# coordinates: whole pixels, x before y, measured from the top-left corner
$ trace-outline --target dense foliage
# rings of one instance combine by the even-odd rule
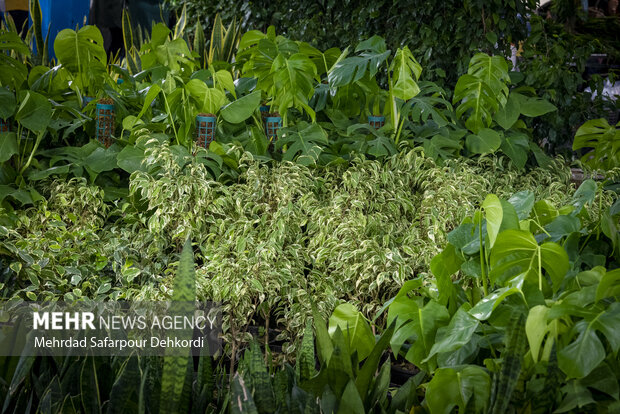
[[[223,308],[223,355],[144,357],[46,357],[42,356],[0,357],[0,394],[3,412],[245,412],[466,413],[618,411],[618,378],[620,269],[619,126],[593,116],[606,105],[576,91],[585,86],[581,66],[594,48],[565,32],[549,37],[558,26],[532,16],[532,35],[525,40],[521,72],[513,71],[505,57],[510,42],[523,39],[526,27],[515,14],[527,12],[526,2],[450,2],[419,8],[400,2],[362,6],[346,2],[299,7],[303,23],[292,25],[292,13],[270,15],[283,35],[261,13],[283,7],[280,2],[259,6],[243,1],[241,20],[214,18],[210,38],[194,19],[214,7],[229,19],[223,3],[186,3],[173,29],[157,23],[148,37],[123,14],[126,55],[121,61],[105,55],[101,33],[94,26],[64,30],[53,40],[58,61],[48,65],[40,23],[38,2],[33,2],[34,25],[24,43],[9,20],[0,33],[0,299],[11,306],[26,301],[109,301],[126,300],[219,301]],[[587,179],[576,189],[567,161],[544,152],[567,136],[566,118]],[[335,31],[324,30],[326,18],[335,21]],[[387,28],[386,38],[373,33]],[[404,367],[406,379],[395,374]]]

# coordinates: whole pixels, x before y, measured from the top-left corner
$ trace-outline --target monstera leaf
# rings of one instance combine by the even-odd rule
[[[585,164],[595,169],[609,169],[620,166],[620,121],[615,127],[609,125],[606,119],[596,119],[585,122],[577,131],[573,144],[573,150],[584,148],[593,148],[589,152],[584,155],[581,160]]]
[[[541,292],[547,285],[547,279],[543,273],[543,269],[550,278],[553,291],[557,291],[569,267],[569,260],[566,251],[558,244],[549,242],[539,245],[534,237],[530,232],[510,229],[502,232],[498,235],[491,253],[491,268],[490,277],[492,282],[497,281],[500,285],[520,275],[525,275],[526,280],[535,281]]]
[[[422,71],[422,67],[417,61],[407,46],[396,51],[395,55],[390,67],[393,72],[393,78],[394,84],[392,90],[394,96],[405,101],[409,100],[420,93],[420,88],[417,83]]]
[[[457,108],[456,113],[459,118],[466,116],[467,118],[465,122],[466,127],[476,134],[482,129],[490,126],[492,121],[493,114],[499,110],[499,102],[495,93],[491,87],[485,82],[470,74],[466,74],[460,77],[455,88],[453,103],[463,101]]]
[[[104,45],[103,38],[98,28],[94,26],[85,26],[77,31],[70,29],[65,29],[59,32],[54,42],[54,51],[60,62],[64,66],[73,73],[76,73],[89,70],[93,62],[97,61],[105,65],[107,61]]]
[[[292,161],[296,159],[298,164],[309,165],[315,164],[324,147],[328,145],[327,133],[316,123],[309,124],[302,121],[294,128],[283,128],[281,137],[276,141],[276,148],[282,148],[285,144],[287,147],[282,159]]]
[[[313,83],[317,76],[316,68],[310,59],[301,53],[297,53],[286,59],[283,55],[279,55],[274,61],[271,69],[273,76],[275,96],[274,102],[283,118],[283,124],[286,125],[287,109],[293,107],[301,111],[305,111],[309,115],[314,122],[315,118],[315,112],[307,103],[314,93]]]
[[[390,53],[386,48],[384,39],[378,36],[373,37],[360,43],[356,48],[356,52],[360,52],[358,56],[347,57],[348,50],[344,51],[339,59],[334,65],[328,74],[329,84],[333,87],[339,87],[361,80],[367,73],[369,77],[374,77],[385,60],[389,57]]]
[[[228,102],[225,93],[218,89],[214,88],[209,88],[203,81],[196,79],[192,79],[185,85],[185,89],[195,107],[198,112],[216,114],[222,106]]]
[[[507,86],[510,82],[508,71],[508,66],[506,60],[500,56],[491,56],[483,53],[479,53],[473,56],[469,64],[468,74],[472,75],[483,82],[490,87],[493,92],[503,107],[506,104],[509,91]]]

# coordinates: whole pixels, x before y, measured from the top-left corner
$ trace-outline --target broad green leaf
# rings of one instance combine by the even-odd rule
[[[0,163],[8,161],[12,156],[19,153],[19,149],[17,140],[17,136],[15,132],[10,132],[6,133],[0,133]]]
[[[510,93],[507,100],[506,104],[498,110],[494,117],[495,121],[505,130],[510,129],[515,123],[518,119],[520,114],[520,107],[519,100],[515,98],[515,93]]]
[[[583,148],[592,148],[581,159],[583,163],[594,169],[610,169],[620,165],[620,145],[617,144],[620,140],[620,130],[617,126],[610,126],[606,119],[596,119],[587,121],[577,130],[573,144],[573,150],[577,150]]]
[[[533,193],[529,190],[525,190],[516,193],[509,198],[508,202],[513,205],[515,209],[518,216],[519,220],[523,220],[529,217],[530,213],[534,207],[535,197]]]
[[[580,213],[585,205],[593,203],[595,199],[597,190],[597,185],[592,179],[588,179],[583,182],[575,192],[571,201],[571,204],[574,208],[572,215],[576,215]]]
[[[208,87],[203,81],[196,79],[192,79],[185,85],[185,89],[198,113],[217,114],[221,107],[228,102],[225,93],[218,89]]]
[[[599,301],[605,298],[610,297],[615,297],[620,296],[620,269],[613,269],[615,270],[608,271],[604,274],[597,288],[596,296],[596,300]]]
[[[610,305],[608,309],[600,313],[592,323],[592,327],[600,331],[608,341],[613,352],[617,354],[620,349],[620,332],[617,327],[620,326],[620,302],[615,302]],[[618,281],[618,274],[620,271],[617,269],[609,273],[615,272],[616,282]],[[619,288],[617,284],[615,288]]]
[[[48,99],[42,95],[31,91],[20,91],[20,105],[15,116],[16,121],[20,123],[23,127],[32,131],[38,134],[40,134],[46,130],[52,118],[52,108]]]
[[[493,194],[488,194],[482,205],[482,209],[484,210],[486,216],[487,226],[486,226],[490,244],[489,248],[492,248],[494,244],[502,223],[503,215],[503,211],[501,203],[498,197]]]
[[[550,309],[543,305],[537,305],[530,309],[526,321],[525,328],[528,341],[530,348],[530,352],[534,362],[538,362],[540,351],[544,338],[548,331],[547,322],[547,315],[549,310]]]
[[[490,263],[491,267],[490,277],[492,282],[504,282],[520,274],[530,275],[536,279],[540,290],[547,284],[543,271],[550,277],[553,290],[557,291],[569,267],[569,260],[566,251],[556,243],[548,242],[539,246],[532,234],[526,231],[516,230],[507,230],[500,233],[492,250]]]
[[[243,122],[252,116],[260,104],[261,92],[257,90],[248,95],[242,97],[228,104],[222,108],[221,113],[222,118],[226,121],[234,124]]]
[[[439,302],[444,305],[446,305],[449,299],[453,294],[454,288],[452,284],[451,276],[459,270],[463,260],[456,252],[454,246],[449,243],[444,250],[433,258],[430,265],[431,271],[437,280],[437,285],[439,292]]]
[[[329,333],[333,336],[338,326],[342,332],[351,352],[357,351],[358,356],[358,360],[362,360],[368,356],[372,350],[375,344],[375,339],[368,323],[360,312],[351,304],[346,303],[338,306],[334,311],[329,319]]]
[[[54,51],[60,62],[72,72],[77,73],[89,71],[94,59],[105,65],[107,61],[103,38],[99,29],[95,26],[88,25],[81,28],[77,31],[70,29],[65,29],[59,32],[54,41]]]
[[[466,127],[475,134],[491,125],[493,115],[499,108],[499,101],[494,91],[483,81],[469,74],[465,74],[458,79],[453,98],[453,103],[462,101],[455,111],[458,118],[466,118],[465,123]],[[496,150],[500,144],[498,141]]]
[[[501,149],[511,160],[518,169],[523,169],[527,161],[529,152],[529,139],[527,135],[523,133],[511,133],[502,138]]]
[[[581,229],[581,222],[577,217],[564,215],[560,215],[547,225],[545,227],[546,232],[549,234],[549,240],[555,242],[559,241],[564,237],[569,235],[574,232],[579,232]]]
[[[106,149],[99,147],[88,156],[84,161],[85,166],[90,170],[96,173],[113,170],[117,165],[116,161],[117,153],[111,150],[110,148]]]
[[[567,346],[561,349],[558,353],[558,367],[570,378],[582,378],[586,376],[600,364],[605,359],[606,353],[603,345],[597,335],[594,329],[591,328],[586,321],[581,321],[576,324],[574,328],[578,333],[577,338]]]
[[[488,319],[492,313],[501,303],[505,298],[513,294],[523,294],[517,287],[505,287],[495,291],[482,299],[469,311],[470,315],[478,320],[483,321]]]
[[[530,97],[520,102],[520,112],[524,115],[530,117],[537,117],[558,110],[555,106],[545,99],[539,98]]]
[[[235,99],[236,97],[236,92],[234,82],[232,76],[230,72],[226,70],[220,70],[213,74],[214,87],[218,88],[224,92],[226,90],[232,94]]]
[[[473,334],[479,325],[479,321],[473,317],[465,310],[461,306],[457,311],[447,326],[441,327],[437,330],[435,341],[430,350],[429,355],[425,358],[424,363],[436,354],[440,353],[456,351],[470,341]]]
[[[421,65],[417,61],[407,46],[404,46],[402,49],[398,48],[389,69],[393,71],[392,81],[393,80],[393,87],[392,92],[394,96],[405,101],[410,99],[417,95],[420,91],[417,81],[421,75],[422,69]]]
[[[489,86],[498,99],[502,106],[506,104],[509,92],[507,84],[511,83],[508,73],[508,66],[506,60],[501,56],[492,56],[482,53],[478,53],[471,58],[468,69],[468,74],[473,76],[479,79]]]
[[[471,134],[466,137],[466,146],[469,151],[474,154],[483,154],[492,153],[499,149],[502,142],[500,135],[494,130],[487,128],[481,128],[477,134]]]
[[[427,385],[425,398],[430,414],[448,414],[452,413],[454,408],[458,406],[458,412],[486,413],[491,391],[491,383],[489,375],[482,367],[468,365],[457,369],[455,368],[441,368],[436,371],[432,379]],[[472,411],[468,411],[467,408],[473,397]]]
[[[117,158],[117,163],[120,168],[131,174],[136,171],[143,169],[142,162],[145,157],[144,150],[133,146],[126,146],[118,153]]]
[[[14,94],[6,88],[0,86],[0,118],[6,120],[14,114],[17,107],[16,99]]]
[[[319,124],[315,123],[308,124],[302,120],[295,128],[283,128],[281,131],[281,137],[276,142],[276,148],[282,148],[286,145],[286,151],[284,152],[283,159],[289,161],[296,160],[297,163],[304,165],[313,165],[317,162],[322,151],[328,144],[328,139],[327,134]]]
[[[433,369],[436,365],[432,360],[425,363],[423,362],[428,355],[434,343],[436,332],[438,328],[449,323],[450,317],[447,308],[432,300],[421,308],[413,301],[410,302],[410,307],[404,316],[398,315],[400,320],[408,320],[410,321],[400,327],[394,335],[391,342],[393,352],[397,355],[402,344],[411,338],[413,341],[405,357],[409,361],[418,366],[424,369]]]

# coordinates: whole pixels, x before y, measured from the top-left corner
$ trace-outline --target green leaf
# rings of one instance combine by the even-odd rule
[[[319,124],[315,123],[309,124],[301,120],[294,128],[282,128],[281,133],[281,137],[276,142],[276,148],[283,148],[286,144],[286,151],[284,152],[283,159],[289,161],[296,160],[298,164],[307,165],[315,165],[324,147],[328,146],[328,139],[327,134]]]
[[[499,108],[499,103],[496,93],[485,82],[469,74],[465,74],[458,79],[453,98],[453,103],[462,101],[455,111],[458,118],[463,118],[468,114],[465,123],[466,127],[475,134],[482,129],[490,126],[492,121],[492,116]],[[499,147],[499,141],[496,146]]]
[[[350,413],[355,414],[365,414],[366,412],[364,408],[363,402],[358,392],[353,380],[349,380],[345,388],[340,401],[338,413],[346,414]]]
[[[19,153],[19,149],[17,140],[17,136],[15,132],[10,132],[6,133],[0,133],[0,163],[6,162],[14,155]]]
[[[357,351],[358,357],[360,361],[366,358],[371,352],[375,344],[375,339],[368,323],[360,312],[351,304],[346,303],[338,306],[332,314],[329,320],[329,333],[333,336],[338,326],[345,338],[351,351]]]
[[[466,137],[466,146],[469,151],[474,154],[483,154],[492,153],[499,149],[502,142],[500,135],[496,131],[486,128],[481,128],[477,134],[471,134]]]
[[[17,105],[16,99],[14,93],[7,89],[0,86],[0,118],[6,120],[14,114],[16,109]]]
[[[482,208],[485,212],[487,224],[487,233],[489,238],[490,244],[489,248],[492,248],[494,244],[502,223],[503,215],[503,211],[501,203],[498,197],[493,194],[488,194],[482,205]]]
[[[538,363],[540,351],[544,338],[548,331],[547,316],[549,310],[550,309],[543,305],[538,305],[531,308],[529,311],[526,322],[525,327],[526,334],[530,348],[530,353],[534,361]]]
[[[555,106],[545,99],[531,97],[520,101],[520,112],[524,115],[530,117],[537,117],[558,110]]]
[[[596,300],[599,301],[605,298],[610,297],[615,297],[620,296],[620,269],[613,269],[615,270],[608,271],[604,274],[597,288],[596,296]]]
[[[198,113],[217,114],[220,108],[228,102],[225,93],[218,89],[214,88],[210,88],[202,81],[198,79],[192,79],[185,85],[185,89],[189,96]]]
[[[534,206],[535,198],[534,193],[528,190],[524,190],[516,193],[509,198],[508,202],[513,205],[515,209],[518,216],[519,220],[523,220],[529,217],[530,213]]]
[[[501,56],[492,56],[482,53],[478,53],[472,57],[469,65],[468,74],[473,76],[482,81],[493,91],[502,106],[506,104],[509,92],[507,85],[511,81],[508,72],[508,66],[506,60]]]
[[[620,145],[617,144],[620,142],[620,129],[615,126],[610,126],[606,119],[594,119],[586,122],[577,130],[573,144],[573,150],[584,148],[593,148],[580,159],[583,163],[594,169],[610,169],[620,165]]]
[[[497,290],[480,300],[468,313],[478,320],[483,321],[488,319],[500,303],[507,297],[513,294],[522,293],[517,287],[505,287]]]
[[[511,160],[518,169],[523,169],[528,159],[529,147],[529,139],[527,135],[523,133],[512,133],[502,138],[501,149]]]
[[[556,243],[548,242],[539,246],[532,234],[526,231],[516,230],[507,230],[500,233],[491,252],[491,268],[490,277],[492,282],[498,281],[502,283],[520,274],[525,274],[532,277],[536,280],[540,290],[547,284],[543,273],[544,269],[551,279],[553,291],[557,291],[569,268],[569,260],[566,251]]]
[[[130,356],[123,361],[120,369],[112,386],[109,399],[107,406],[107,412],[111,414],[118,413],[120,414],[128,412],[133,403],[132,397],[140,381],[140,373],[137,356]]]
[[[20,105],[15,116],[16,121],[20,123],[25,128],[39,134],[45,131],[51,121],[52,113],[52,108],[48,99],[42,95],[31,91],[20,91]]]
[[[575,341],[560,350],[558,354],[558,364],[560,369],[570,378],[582,378],[586,376],[600,364],[605,359],[606,353],[603,345],[597,335],[594,329],[592,329],[586,321],[581,321],[576,324],[574,328],[579,334]]]
[[[507,100],[506,104],[498,110],[494,117],[495,121],[505,130],[510,129],[515,123],[518,119],[520,114],[520,101],[515,97],[516,93],[510,93]]]
[[[117,166],[116,163],[117,152],[114,151],[110,148],[106,149],[99,147],[88,156],[84,161],[85,166],[90,170],[96,173],[113,170]]]
[[[417,95],[420,91],[417,81],[421,75],[422,69],[421,65],[417,61],[407,46],[405,46],[402,49],[398,48],[389,69],[393,71],[393,84],[392,92],[394,96],[405,101],[410,99]]]
[[[126,146],[118,153],[117,157],[117,161],[118,167],[122,169],[131,174],[132,173],[139,170],[143,170],[142,163],[145,157],[144,150],[133,146]]]
[[[222,108],[221,113],[222,118],[226,121],[234,124],[243,122],[247,119],[251,117],[260,104],[261,95],[261,91],[257,90],[248,95],[242,97],[228,104]]]
[[[479,325],[479,321],[473,317],[465,310],[461,307],[457,311],[451,320],[448,326],[440,327],[437,331],[435,342],[430,350],[429,355],[425,358],[425,362],[429,360],[436,354],[440,353],[456,351],[469,342],[473,334]]]
[[[487,411],[491,385],[489,376],[483,368],[477,366],[469,365],[458,369],[450,368],[441,368],[436,371],[434,376],[427,386],[425,400],[431,414],[448,414],[453,412],[453,408],[458,407],[458,412],[482,413]],[[473,397],[472,411],[468,411],[467,408]]]
[[[573,196],[570,204],[575,208],[571,214],[572,215],[576,215],[580,213],[585,205],[593,203],[595,199],[597,190],[597,185],[592,179],[588,179],[583,182],[575,192]]]

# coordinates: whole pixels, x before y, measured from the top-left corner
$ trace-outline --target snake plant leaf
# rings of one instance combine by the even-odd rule
[[[469,151],[474,154],[484,154],[493,153],[500,148],[502,141],[500,134],[492,129],[486,128],[482,128],[475,134],[469,134],[466,139],[466,146]]]
[[[511,83],[508,71],[508,66],[506,60],[501,56],[490,56],[484,53],[478,53],[471,58],[468,69],[468,74],[473,76],[482,81],[489,86],[502,106],[506,104],[509,92],[507,84]]]
[[[456,115],[460,118],[467,117],[465,124],[468,129],[474,133],[478,133],[482,129],[490,126],[492,121],[493,114],[499,109],[499,102],[495,93],[485,82],[469,74],[465,74],[458,79],[453,98],[453,103],[462,101],[456,110]]]
[[[342,396],[340,400],[339,409],[338,413],[364,414],[366,412],[364,408],[363,402],[353,380],[350,380],[347,384],[343,392]]]
[[[110,391],[110,396],[108,402],[108,408],[107,412],[112,413],[122,413],[127,412],[134,403],[132,400],[132,396],[140,381],[140,372],[137,355],[130,356],[123,362]]]
[[[531,232],[511,229],[500,233],[491,252],[491,265],[490,280],[494,283],[504,284],[509,280],[521,274],[534,278],[541,291],[547,283],[543,271],[550,277],[553,291],[557,291],[569,267],[569,260],[566,251],[558,244],[551,242],[547,242],[539,246]]]
[[[389,70],[393,71],[392,77],[394,84],[392,90],[394,96],[405,101],[409,100],[420,93],[420,88],[417,83],[422,71],[422,67],[417,61],[407,46],[397,49]]]

